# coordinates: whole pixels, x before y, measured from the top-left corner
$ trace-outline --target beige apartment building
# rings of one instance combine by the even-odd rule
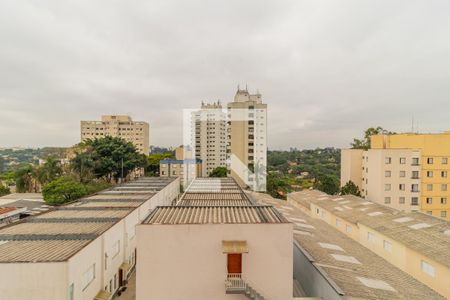
[[[122,115],[106,115],[101,117],[101,121],[81,121],[81,140],[82,142],[88,139],[102,138],[106,136],[119,137],[134,144],[137,149],[140,153],[147,154],[149,153],[149,125],[147,122],[139,121],[133,121],[130,116]]]
[[[228,103],[227,154],[229,174],[243,187],[247,186],[256,191],[266,191],[267,159],[267,104],[262,103],[262,97],[260,93],[250,94],[247,89],[241,90],[238,88],[233,102]]]
[[[217,167],[226,167],[226,114],[223,110],[220,101],[212,103],[206,103],[202,102],[200,110],[192,112],[192,139],[195,158],[202,161],[202,175],[207,176]]]
[[[292,225],[270,205],[258,205],[249,199],[232,178],[196,178],[175,206],[158,206],[145,221],[137,227],[137,238],[139,258],[139,265],[137,269],[136,299],[180,300],[189,299],[205,300],[216,299],[292,299],[293,289],[293,242]]]
[[[450,154],[450,132],[441,134],[409,134],[381,135],[371,136],[371,149],[365,151],[358,149],[344,149],[341,153],[341,186],[351,180],[359,187],[363,197],[371,201],[386,205],[402,211],[414,211],[419,210],[434,216],[450,219],[450,179],[448,175],[450,168],[448,161]]]
[[[450,300],[450,288],[449,284],[450,272],[450,222],[421,212],[400,212],[392,208],[369,201],[352,195],[338,196],[332,196],[316,190],[307,190],[299,192],[288,194],[288,202],[314,218],[322,220],[362,245],[401,270],[405,272],[446,298]],[[422,299],[433,299],[425,297]]]

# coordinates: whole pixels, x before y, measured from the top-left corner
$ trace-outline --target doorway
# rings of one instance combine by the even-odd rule
[[[228,274],[241,274],[242,272],[242,253],[234,254],[229,253],[227,256],[227,266]]]

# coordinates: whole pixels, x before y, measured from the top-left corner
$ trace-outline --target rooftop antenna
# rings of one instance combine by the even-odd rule
[[[246,92],[248,92],[248,88],[246,83]]]

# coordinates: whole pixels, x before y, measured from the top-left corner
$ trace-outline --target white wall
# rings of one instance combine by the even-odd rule
[[[47,300],[56,300],[67,299],[66,282],[67,282],[66,267],[66,263],[63,262],[59,263],[4,263],[0,264],[0,299],[10,300],[28,300],[32,299]]]
[[[222,252],[222,240],[247,240],[249,253],[243,254],[242,266],[243,270],[243,278],[249,280],[255,289],[269,299],[291,299],[293,291],[293,243],[292,224],[219,224],[197,225],[153,225],[143,224],[137,226],[138,264],[137,271],[137,300],[152,299],[162,300],[167,299],[174,300],[183,299],[243,299],[241,295],[226,295],[224,283],[227,275],[227,255]]]

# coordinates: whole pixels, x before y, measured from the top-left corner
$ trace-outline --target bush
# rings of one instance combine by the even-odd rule
[[[227,168],[225,167],[216,167],[214,170],[213,169],[209,175],[209,177],[227,177]]]
[[[0,183],[0,196],[4,196],[5,195],[10,194],[10,190],[9,188],[4,186]]]
[[[44,200],[47,204],[54,205],[61,205],[67,203],[85,196],[88,194],[88,189],[82,184],[70,178],[60,177],[44,186],[42,192]]]

